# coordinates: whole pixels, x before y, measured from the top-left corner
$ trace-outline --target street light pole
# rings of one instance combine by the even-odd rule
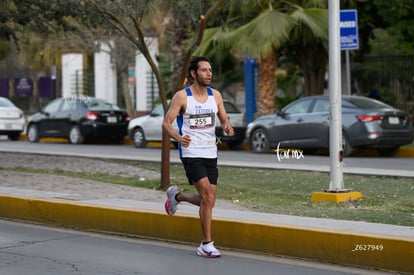
[[[329,191],[339,191],[344,190],[343,177],[342,136],[342,126],[341,93],[341,66],[340,43],[339,7],[339,0],[330,0],[329,4],[329,79],[328,83],[330,107],[330,147],[330,169],[331,167]]]
[[[339,0],[329,0],[329,76],[328,86],[329,90],[330,112],[329,151],[330,149],[330,179],[329,188],[323,192],[314,192],[312,195],[312,201],[325,201],[342,202],[361,198],[362,194],[358,192],[352,192],[344,188],[343,175],[343,162],[342,139],[342,108],[341,70],[340,22],[339,17],[340,13],[339,4]]]

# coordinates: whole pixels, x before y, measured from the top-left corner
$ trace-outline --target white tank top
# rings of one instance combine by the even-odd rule
[[[215,130],[216,121],[216,114],[218,110],[216,102],[214,98],[212,89],[207,86],[208,98],[204,103],[197,102],[192,95],[190,87],[186,87],[185,90],[187,94],[187,106],[184,114],[177,117],[177,123],[180,135],[188,135],[191,137],[191,141],[188,147],[179,146],[180,156],[182,158],[217,158],[217,150]]]

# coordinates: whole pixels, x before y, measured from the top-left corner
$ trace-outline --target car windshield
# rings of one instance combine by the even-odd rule
[[[158,104],[158,106],[157,104],[151,112],[151,115],[154,116],[163,116],[164,114],[164,112],[162,104]]]
[[[0,107],[14,107],[14,104],[7,99],[3,98],[0,98]]]
[[[346,107],[357,107],[363,109],[377,109],[390,108],[392,107],[384,103],[378,101],[372,100],[368,98],[359,97],[352,98],[354,97],[350,97],[346,99],[350,104]]]
[[[105,101],[96,99],[92,99],[84,102],[87,105],[88,109],[103,110],[115,109],[118,110],[119,108],[119,107],[115,105]]]

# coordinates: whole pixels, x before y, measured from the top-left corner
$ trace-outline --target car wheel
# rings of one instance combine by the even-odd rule
[[[20,133],[16,133],[12,134],[9,134],[8,137],[10,140],[15,141],[19,140],[20,136]]]
[[[387,148],[381,148],[377,149],[378,153],[382,156],[387,157],[391,157],[396,155],[396,154],[399,150],[400,149],[398,145],[397,147]]]
[[[84,138],[81,133],[79,127],[77,125],[73,125],[70,131],[69,135],[69,139],[70,143],[75,144],[79,144],[83,143],[84,139]]]
[[[270,144],[269,139],[265,130],[263,129],[256,129],[252,134],[250,140],[250,145],[253,151],[257,153],[261,153],[268,152],[270,149]]]
[[[39,135],[37,127],[35,124],[30,124],[32,125],[29,125],[27,133],[28,139],[29,141],[34,143],[35,142],[39,142]]]
[[[343,133],[342,136],[342,146],[343,156],[346,157],[350,156],[352,153],[353,149],[350,144],[349,139],[349,138],[346,133]]]
[[[146,144],[145,135],[142,129],[141,128],[137,128],[133,130],[135,131],[134,132],[133,137],[134,146],[138,148],[142,148],[146,147]]]

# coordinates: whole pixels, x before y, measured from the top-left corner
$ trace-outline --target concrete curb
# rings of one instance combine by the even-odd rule
[[[216,237],[215,241],[223,248],[249,251],[307,259],[338,264],[358,266],[376,269],[412,273],[414,269],[412,262],[414,258],[414,238],[390,237],[377,234],[369,234],[295,226],[279,225],[271,223],[232,219],[215,218],[213,222],[213,232]],[[199,240],[199,221],[198,216],[188,214],[171,217],[162,212],[119,207],[105,207],[98,205],[74,202],[61,199],[41,199],[31,197],[0,195],[0,216],[4,218],[23,220],[63,227],[92,231],[105,232],[165,240],[198,244]]]

